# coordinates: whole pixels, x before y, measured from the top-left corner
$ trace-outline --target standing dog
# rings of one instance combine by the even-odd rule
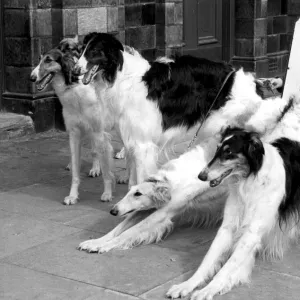
[[[95,160],[99,160],[101,165],[104,183],[104,191],[101,197],[101,201],[110,201],[112,198],[112,186],[114,183],[114,176],[112,172],[112,148],[109,135],[105,132],[107,128],[111,129],[112,123],[111,117],[106,108],[106,102],[103,98],[99,98],[93,86],[82,85],[81,80],[73,76],[73,69],[77,60],[73,51],[67,51],[64,53],[58,48],[51,50],[43,56],[38,66],[31,72],[31,80],[36,83],[37,89],[41,91],[51,84],[63,106],[63,114],[66,127],[69,133],[72,165],[72,183],[70,193],[64,200],[64,204],[75,204],[78,199],[78,189],[80,181],[80,162],[81,140],[86,134],[92,142],[93,155]]]
[[[157,170],[157,158],[161,151],[168,148],[176,139],[180,138],[193,128],[199,125],[208,116],[201,129],[199,139],[204,139],[215,134],[232,119],[239,119],[243,124],[260,106],[263,100],[256,92],[256,85],[255,78],[250,74],[246,74],[242,69],[235,71],[230,65],[188,56],[176,57],[172,59],[166,57],[160,58],[150,64],[133,49],[131,54],[125,53],[121,43],[111,35],[103,33],[91,33],[84,38],[82,55],[77,63],[77,72],[83,75],[83,84],[93,84],[99,94],[107,100],[114,116],[115,126],[119,132],[126,150],[130,172],[129,186],[142,182]],[[221,88],[226,78],[228,79],[222,89]],[[221,89],[218,99],[215,98]]]

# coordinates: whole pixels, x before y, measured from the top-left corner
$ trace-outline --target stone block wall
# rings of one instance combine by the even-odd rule
[[[177,52],[181,53],[184,46],[183,27],[183,0],[2,0],[4,11],[4,89],[2,107],[10,111],[29,115],[33,118],[37,131],[42,131],[54,127],[63,128],[60,104],[52,91],[37,92],[34,85],[29,80],[29,76],[34,66],[38,63],[40,54],[56,46],[63,37],[71,37],[77,34],[81,40],[89,31],[99,31],[113,33],[124,43],[132,46],[140,50],[143,56],[151,60],[157,56],[173,54]],[[295,22],[300,15],[300,0],[235,0],[235,39],[233,64],[243,66],[246,70],[256,72],[258,76],[268,76],[283,75],[287,67],[290,46]]]
[[[269,62],[268,67],[268,76],[284,75],[286,71],[288,65],[289,53],[293,36],[294,26],[296,21],[300,15],[300,11],[293,8],[293,1],[287,0],[269,0],[268,5],[268,14],[267,18],[268,22],[267,33],[267,54]]]
[[[288,65],[289,53],[291,45],[295,23],[300,15],[300,0],[236,0],[235,18],[235,44],[233,64],[243,66],[246,70],[255,72],[259,76],[265,77],[280,76],[284,76]]]

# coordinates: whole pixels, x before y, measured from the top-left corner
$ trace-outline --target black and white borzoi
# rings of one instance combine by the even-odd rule
[[[83,75],[83,84],[94,84],[99,94],[103,95],[108,100],[114,116],[115,127],[119,132],[127,152],[128,166],[130,170],[129,187],[146,179],[157,170],[157,158],[162,149],[168,149],[174,140],[182,138],[187,131],[199,125],[211,109],[209,117],[204,123],[199,134],[199,140],[214,135],[231,120],[240,120],[241,126],[256,111],[263,101],[256,91],[255,78],[241,69],[236,71],[229,65],[189,56],[183,56],[172,59],[165,57],[160,58],[150,64],[133,49],[133,55],[124,52],[122,44],[114,37],[105,33],[90,33],[84,38],[83,53],[77,64],[77,72]],[[233,71],[217,100],[213,102],[225,79]]]
[[[114,176],[112,172],[112,148],[109,135],[105,132],[107,128],[111,128],[110,116],[106,107],[106,102],[99,98],[93,86],[89,86],[82,84],[81,80],[73,75],[73,69],[75,64],[78,59],[77,54],[81,50],[76,48],[79,40],[67,39],[62,41],[58,47],[47,52],[41,59],[39,65],[31,72],[31,80],[36,83],[37,89],[41,91],[51,84],[57,95],[63,107],[63,115],[65,124],[69,134],[71,155],[72,183],[69,195],[64,200],[64,204],[75,204],[78,199],[78,189],[80,182],[80,163],[81,141],[83,137],[88,136],[91,141],[92,146],[93,166],[90,172],[91,175],[99,175],[101,166],[104,183],[104,191],[101,197],[101,201],[110,201],[112,198],[112,187],[114,183]]]
[[[231,290],[233,286],[243,283],[248,282],[254,265],[256,255],[259,251],[264,257],[281,258],[286,247],[290,242],[294,242],[299,237],[300,197],[300,186],[299,182],[300,170],[300,138],[291,133],[285,137],[278,136],[273,142],[262,142],[257,133],[249,132],[237,128],[233,129],[228,128],[225,132],[221,142],[213,158],[198,176],[201,181],[209,181],[211,187],[215,187],[224,182],[228,186],[229,192],[224,211],[222,224],[210,248],[198,270],[185,284],[185,292],[181,285],[173,287],[168,294],[172,297],[184,296],[193,289],[210,281],[208,285],[199,291],[193,292],[192,299],[211,299],[217,294],[223,294]]]

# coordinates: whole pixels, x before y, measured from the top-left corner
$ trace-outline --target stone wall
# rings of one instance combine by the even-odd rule
[[[290,48],[294,29],[294,25],[300,14],[300,0],[236,0],[235,38],[235,47],[233,61],[234,64],[243,66],[246,70],[256,72],[257,76],[270,77],[279,75],[284,76],[287,68]]]
[[[168,55],[181,51],[184,45],[183,28],[183,0],[4,0],[4,65],[5,73],[2,106],[9,111],[30,115],[33,119],[37,131],[42,131],[54,127],[63,128],[63,124],[60,105],[52,91],[37,92],[34,85],[29,80],[29,76],[34,66],[38,63],[40,54],[54,47],[64,37],[70,37],[78,34],[81,40],[89,31],[99,31],[113,33],[123,42],[136,48],[148,59],[152,59],[160,55]],[[300,0],[235,0],[235,40],[233,64],[243,66],[246,70],[256,72],[258,76],[268,76],[283,75],[287,67],[289,50],[293,32],[294,24],[300,14]]]
[[[34,66],[38,64],[40,55],[54,47],[64,37],[71,37],[77,34],[81,40],[88,33],[92,31],[108,32],[116,35],[122,42],[137,48],[146,58],[151,59],[155,58],[156,42],[156,33],[155,18],[156,2],[147,0],[4,0],[4,21],[5,25],[4,32],[5,45],[4,54],[5,81],[2,105],[6,110],[29,115],[33,118],[37,131],[43,131],[54,127],[63,128],[63,123],[60,104],[53,92],[49,90],[37,92],[34,84],[29,81],[29,76]]]

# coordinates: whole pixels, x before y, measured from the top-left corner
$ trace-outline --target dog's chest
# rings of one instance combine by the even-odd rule
[[[89,91],[75,90],[70,90],[60,97],[61,102],[63,106],[63,113],[65,120],[67,128],[76,126],[86,130],[91,129],[94,131],[103,130],[102,126],[105,115],[101,103],[97,98],[95,93]]]

